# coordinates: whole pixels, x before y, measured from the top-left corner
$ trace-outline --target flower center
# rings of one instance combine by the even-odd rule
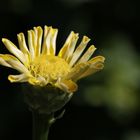
[[[48,79],[53,80],[57,80],[59,78],[64,78],[70,71],[70,67],[67,62],[63,59],[59,57],[51,55],[42,55],[38,57],[34,59],[35,60],[31,63],[30,64],[29,69],[32,75],[37,78],[37,77],[41,76],[46,79],[50,78]]]

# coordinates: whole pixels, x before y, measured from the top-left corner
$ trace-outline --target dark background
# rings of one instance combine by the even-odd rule
[[[90,44],[94,44],[98,49],[94,55],[100,54],[106,57],[106,61],[104,70],[94,75],[81,80],[79,83],[79,90],[75,94],[71,101],[66,106],[66,112],[63,118],[57,121],[51,128],[49,139],[52,140],[58,139],[65,140],[140,140],[140,96],[139,94],[140,90],[139,86],[140,78],[139,64],[140,56],[139,57],[140,49],[139,50],[140,42],[140,4],[139,0],[1,0],[0,5],[0,38],[5,37],[9,39],[17,44],[17,39],[16,34],[20,32],[26,33],[27,30],[31,29],[35,26],[43,26],[45,25],[52,26],[59,29],[57,41],[57,47],[60,49],[71,30],[80,33],[80,40],[84,34],[91,38]],[[21,84],[12,84],[7,80],[7,76],[15,72],[15,71],[1,66],[0,71],[0,140],[31,140],[32,134],[32,115],[28,108],[24,103],[21,91]],[[7,51],[1,41],[0,48],[1,53],[7,53]]]

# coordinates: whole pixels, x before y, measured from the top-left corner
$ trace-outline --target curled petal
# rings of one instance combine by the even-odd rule
[[[6,62],[1,56],[0,54],[0,64],[4,66],[12,68],[11,67],[11,65]]]
[[[88,43],[90,40],[87,36],[84,36],[80,44],[76,49],[72,56],[72,58],[69,63],[70,66],[73,66],[79,58],[82,53],[86,47]]]
[[[34,43],[35,47],[34,45],[35,51],[35,55],[38,56],[40,55],[41,49],[42,39],[43,31],[41,27],[39,25],[38,27],[34,27],[35,41],[35,45]]]
[[[52,32],[51,42],[51,46],[49,47],[51,47],[50,52],[50,54],[55,55],[56,51],[56,40],[58,32],[58,29],[53,29]]]
[[[31,61],[32,60],[35,58],[35,46],[37,45],[36,42],[35,34],[33,30],[29,30],[28,33],[28,42],[30,54]]]
[[[22,51],[19,50],[10,40],[3,38],[2,41],[8,50],[18,58],[22,63],[26,63],[26,59],[25,56]]]
[[[66,58],[65,58],[68,63],[69,63],[70,59],[71,60],[75,47],[79,37],[78,35],[80,34],[74,34],[72,37],[71,41],[65,54]]]
[[[9,66],[10,64],[10,67],[17,70],[22,73],[25,73],[29,75],[29,72],[27,68],[15,57],[11,55],[6,54],[4,55],[0,54],[0,58],[2,58]]]
[[[58,30],[59,29],[54,29],[51,27],[49,27],[45,26],[44,33],[44,40],[42,50],[42,54],[53,55],[55,55],[56,51],[56,41]]]
[[[27,82],[29,77],[25,74],[21,74],[17,75],[10,75],[8,76],[8,80],[11,82]]]
[[[72,31],[69,35],[66,41],[63,46],[59,52],[58,56],[62,58],[66,59],[68,51],[69,51],[69,46],[71,43],[72,39],[76,34]]]
[[[28,48],[26,44],[25,38],[23,33],[19,33],[17,36],[20,50],[22,51],[25,56],[26,60],[27,61],[23,64],[27,65],[28,62],[29,64],[30,58],[30,54]]]
[[[45,26],[44,29],[44,39],[42,49],[42,54],[47,55],[47,48],[48,50],[47,45],[46,38],[47,38],[49,31],[51,28],[52,27]]]
[[[23,33],[19,33],[17,36],[20,50],[25,54],[27,54],[25,53],[29,54],[29,52],[28,48],[26,44],[25,37]]]
[[[28,82],[32,85],[39,85],[40,83],[39,79],[38,81],[37,78],[33,77],[30,77],[28,80]]]
[[[106,59],[102,56],[97,56],[95,57],[94,57],[88,61],[89,64],[93,64],[97,62],[102,62],[102,64],[105,60]]]
[[[80,59],[77,63],[78,64],[83,63],[88,61],[96,49],[94,45],[91,45],[88,49]]]
[[[98,57],[95,57],[89,61],[88,62],[90,66],[78,79],[78,80],[85,77],[90,75],[96,72],[101,70],[102,68],[103,70],[104,64],[103,65],[105,58],[101,56],[96,56]]]
[[[49,81],[44,78],[45,77],[39,76],[36,78],[32,76],[32,77],[29,78],[28,81],[30,84],[35,85],[43,86],[47,85]]]
[[[55,85],[61,89],[66,92],[71,93],[75,92],[78,88],[77,84],[71,80],[62,80],[64,81],[60,81],[59,83],[55,83],[57,84]]]
[[[75,68],[72,68],[71,72],[68,74],[66,78],[69,79],[73,79],[71,80],[76,81],[80,78],[78,77],[82,77],[80,76],[89,68],[89,64],[85,63],[80,63],[82,64],[79,64],[75,66],[73,67]]]

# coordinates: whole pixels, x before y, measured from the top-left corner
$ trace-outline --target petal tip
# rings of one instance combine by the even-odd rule
[[[2,37],[2,41],[3,43],[7,41],[9,39],[3,38]]]

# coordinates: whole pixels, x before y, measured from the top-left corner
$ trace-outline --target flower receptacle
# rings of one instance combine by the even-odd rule
[[[22,90],[24,93],[24,99],[27,104],[31,110],[37,111],[38,113],[43,114],[50,114],[54,113],[62,108],[71,98],[73,94],[74,93],[69,93],[65,92],[62,90],[53,86],[50,84],[46,86],[42,87],[38,86],[34,86],[30,84],[26,83],[23,86],[23,90]]]

